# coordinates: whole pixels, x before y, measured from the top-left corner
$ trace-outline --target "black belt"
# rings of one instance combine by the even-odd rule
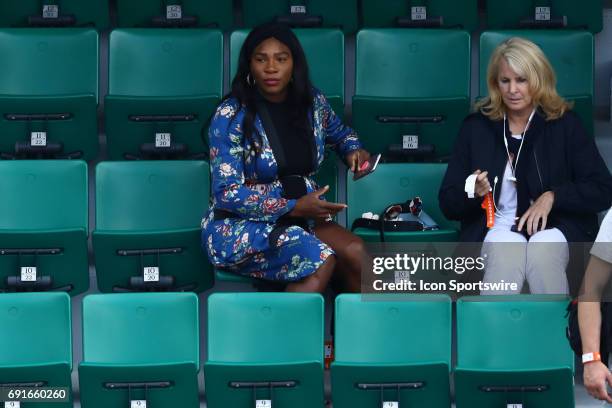
[[[214,217],[214,221],[217,221],[222,220],[228,218],[239,218],[239,216],[229,211],[221,209],[214,209],[213,211]]]

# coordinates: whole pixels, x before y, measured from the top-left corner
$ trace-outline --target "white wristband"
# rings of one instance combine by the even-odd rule
[[[474,198],[475,188],[476,181],[477,175],[473,174],[466,178],[464,191],[467,193],[468,198]]]
[[[598,352],[593,352],[591,353],[586,353],[582,354],[582,363],[584,364],[595,361],[601,361],[601,354]]]

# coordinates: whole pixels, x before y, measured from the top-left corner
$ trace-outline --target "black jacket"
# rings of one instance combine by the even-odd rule
[[[598,230],[597,213],[610,208],[612,201],[612,177],[600,155],[592,138],[587,136],[579,118],[571,110],[556,120],[546,121],[541,112],[536,113],[526,134],[516,171],[518,182],[527,182],[528,199],[535,201],[542,193],[550,190],[555,193],[555,200],[546,225],[559,228],[569,242],[586,242],[593,241]],[[446,218],[461,221],[460,240],[464,242],[482,242],[487,231],[484,211],[481,207],[482,198],[468,199],[464,189],[466,178],[476,170],[488,171],[489,182],[493,187],[495,175],[499,177],[494,202],[498,203],[504,171],[508,159],[503,140],[503,120],[493,121],[480,113],[473,113],[465,119],[456,142],[439,194],[439,205]]]

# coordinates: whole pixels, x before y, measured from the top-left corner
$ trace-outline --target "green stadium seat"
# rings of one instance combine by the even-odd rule
[[[532,41],[540,47],[550,61],[555,71],[557,79],[557,89],[560,95],[573,102],[576,113],[580,116],[589,135],[594,135],[593,111],[594,77],[594,44],[593,35],[586,31],[556,30],[508,30],[506,31],[491,31],[482,33],[480,40],[480,58],[479,83],[480,95],[487,95],[486,73],[489,60],[496,46],[508,38],[516,36],[522,37]]]
[[[455,0],[420,0],[415,1],[397,0],[360,0],[364,27],[391,27],[395,26],[408,27],[428,27],[459,28],[472,32],[478,27],[478,9],[477,0],[465,0],[460,2]]]
[[[48,293],[0,294],[0,326],[3,334],[0,338],[0,388],[6,389],[11,384],[13,388],[22,387],[67,387],[67,402],[34,403],[22,402],[21,406],[30,406],[44,408],[72,408],[71,377],[72,366],[71,315],[70,298],[66,293]],[[2,406],[9,406],[2,402]]]
[[[254,284],[258,281],[254,278],[250,278],[245,276],[240,276],[240,275],[215,268],[215,281],[231,282],[238,283]]]
[[[450,408],[451,322],[451,299],[445,295],[373,295],[346,294],[336,297],[335,334],[335,358],[331,370],[333,407],[338,408],[366,408],[385,407],[384,402],[396,402],[402,407]]]
[[[355,95],[353,99],[353,123],[367,149],[372,152],[386,152],[392,144],[393,154],[403,160],[416,157],[435,158],[444,158],[450,155],[455,137],[465,116],[470,112],[470,37],[467,32],[458,30],[404,29],[363,29],[356,36],[356,74]]]
[[[233,0],[223,0],[219,1],[209,0],[117,0],[117,18],[119,27],[194,27],[217,28],[228,31],[233,25]]]
[[[486,20],[487,28],[492,30],[503,29],[528,28],[535,28],[539,27],[554,28],[586,29],[593,33],[599,33],[603,27],[603,0],[591,0],[582,2],[574,0],[519,0],[510,2],[503,0],[486,0]],[[548,7],[550,9],[538,10],[538,17],[536,17],[536,8]]]
[[[324,403],[323,382],[323,348],[324,300],[319,294],[278,293],[214,293],[208,299],[208,359],[204,366],[207,406],[211,408],[255,406],[255,400],[271,400],[272,407],[311,408],[323,408]]]
[[[212,269],[200,246],[201,236],[200,221],[206,210],[209,194],[209,180],[208,163],[201,161],[138,161],[134,162],[100,162],[96,168],[96,228],[92,235],[98,286],[101,292],[165,290],[202,292],[213,285]]]
[[[566,296],[544,295],[513,295],[506,296],[464,297],[457,302],[457,364],[455,370],[455,400],[457,408],[508,406],[521,403],[523,407],[541,407],[574,408],[573,368],[574,356],[565,334],[567,325],[566,310],[569,300]]]
[[[256,0],[242,0],[243,19],[245,27],[254,27],[260,24],[274,20],[284,22],[296,27],[310,28],[315,27],[340,28],[345,34],[352,34],[358,30],[358,21],[357,0],[336,0],[332,1],[320,0],[268,0],[264,2]]]
[[[63,290],[73,295],[85,292],[89,286],[87,242],[88,234],[88,195],[87,164],[81,160],[61,161],[37,160],[0,161],[0,197],[0,213],[4,215],[0,219],[0,291],[30,291]]]
[[[89,161],[97,157],[98,145],[97,118],[99,53],[98,46],[98,33],[93,29],[66,28],[62,29],[37,28],[0,29],[0,54],[5,56],[0,68],[0,155],[4,158],[41,158],[82,158]]]
[[[91,0],[87,1],[77,0],[3,0],[0,4],[0,27],[23,27],[34,26],[45,27],[94,26],[101,31],[109,27],[109,0]]]
[[[344,117],[344,36],[341,31],[334,29],[295,29],[295,33],[304,49],[308,62],[311,79],[314,85],[324,93],[335,113],[341,117]],[[336,202],[338,198],[338,169],[337,156],[327,149],[325,159],[319,171],[316,180],[320,186],[329,185],[330,189],[326,196],[327,200]],[[232,33],[230,40],[230,84],[235,75],[241,47],[250,30],[239,30]]]
[[[439,230],[405,232],[385,232],[385,242],[450,242],[457,241],[458,237],[457,223],[448,221],[441,212],[438,205],[438,191],[446,170],[446,164],[432,163],[390,163],[388,164],[379,164],[375,172],[361,179],[354,181],[351,174],[347,174],[347,227],[351,227],[355,219],[359,218],[363,213],[370,212],[380,214],[388,205],[405,202],[417,196],[421,197],[423,204],[423,210],[433,218],[439,226]],[[354,233],[359,236],[367,242],[380,242],[380,231],[364,228],[356,228]]]
[[[140,158],[204,158],[208,153],[202,138],[202,129],[207,128],[207,123],[222,95],[223,77],[223,40],[221,31],[209,29],[117,29],[110,34],[109,47],[109,90],[105,100],[105,117],[108,153],[109,158],[113,160]]]
[[[80,399],[83,407],[96,408],[143,406],[130,403],[132,401],[145,401],[147,407],[168,408],[199,408],[198,382],[199,360],[199,338],[198,297],[192,293],[131,293],[120,294],[88,295],[83,300],[83,359],[79,367]]]

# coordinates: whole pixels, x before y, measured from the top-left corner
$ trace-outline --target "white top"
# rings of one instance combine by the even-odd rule
[[[501,185],[501,189],[495,215],[495,227],[502,227],[505,229],[510,230],[515,221],[517,206],[517,191],[515,182],[511,181],[512,174],[512,170],[509,162],[507,162],[504,173]]]
[[[501,185],[501,190],[496,210],[495,226],[509,230],[515,224],[515,220],[517,207],[517,190],[515,182],[511,181],[512,175],[512,168],[509,160],[506,165]],[[513,134],[512,137],[519,140],[523,137],[520,133],[517,135]]]

